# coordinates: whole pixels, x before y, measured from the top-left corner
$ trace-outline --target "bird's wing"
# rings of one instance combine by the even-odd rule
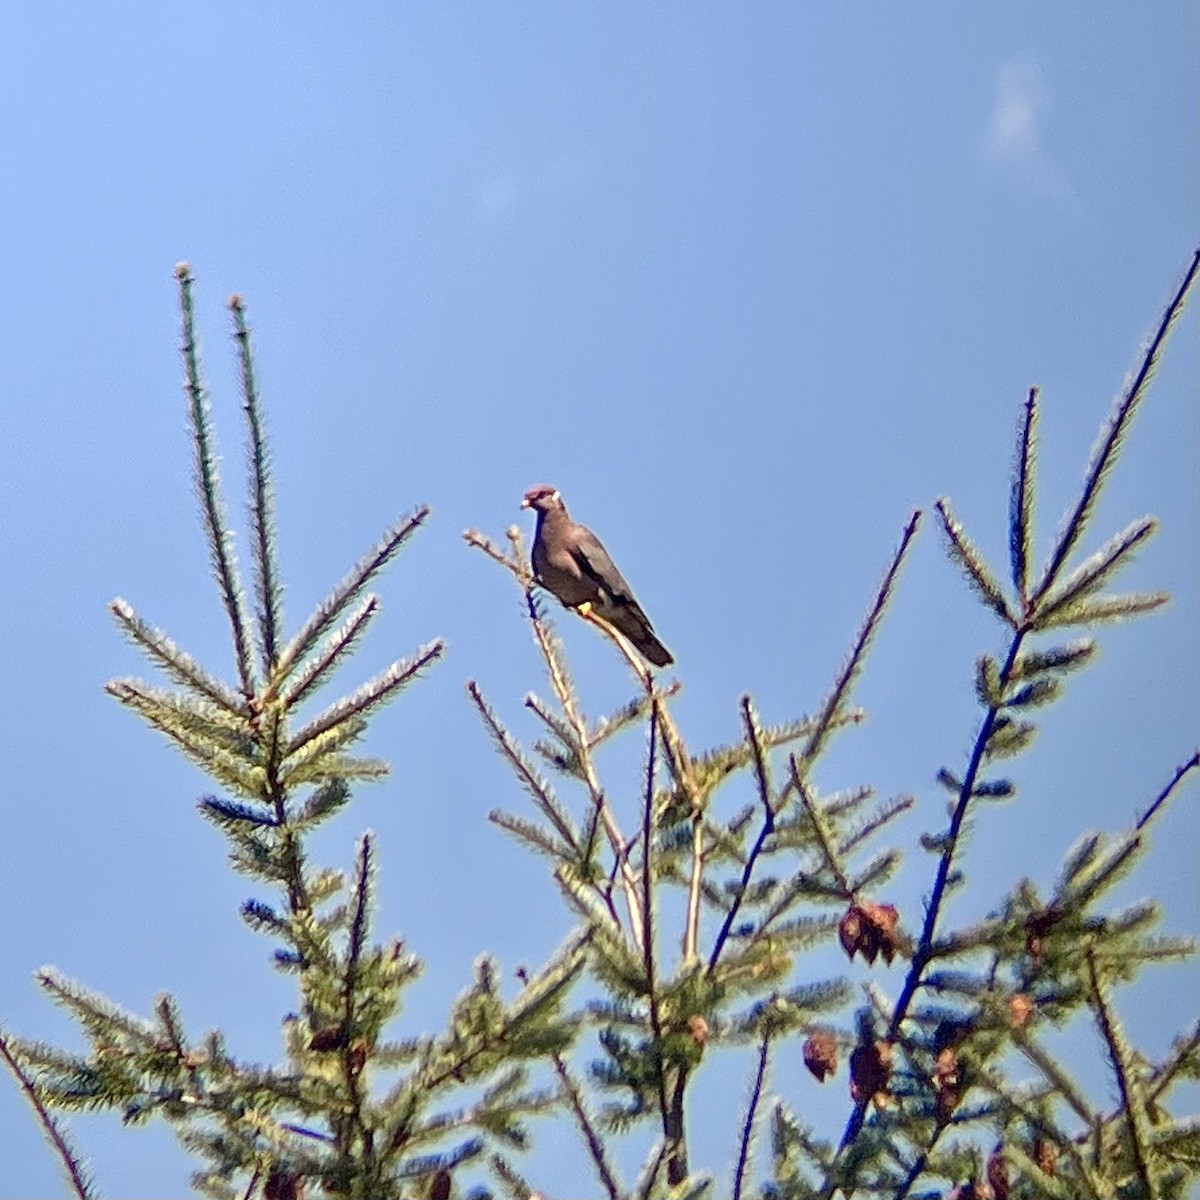
[[[603,545],[590,529],[581,525],[576,527],[571,547],[572,554],[584,573],[595,582],[618,604],[636,604],[630,587],[617,568]]]
[[[672,656],[655,635],[649,620],[633,595],[632,590],[597,537],[585,526],[576,526],[570,550],[580,568],[601,590],[601,594],[610,602],[600,605],[599,615],[613,624],[652,664],[666,666],[673,662]]]

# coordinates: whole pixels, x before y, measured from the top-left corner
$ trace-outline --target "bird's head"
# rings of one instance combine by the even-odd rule
[[[535,486],[527,491],[523,499],[521,507],[543,513],[555,510],[565,510],[559,491],[551,485],[542,484]]]

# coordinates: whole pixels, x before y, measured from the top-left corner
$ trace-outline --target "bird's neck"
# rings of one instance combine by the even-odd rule
[[[538,512],[538,533],[540,534],[547,530],[552,530],[570,525],[569,516],[564,508],[556,508]]]

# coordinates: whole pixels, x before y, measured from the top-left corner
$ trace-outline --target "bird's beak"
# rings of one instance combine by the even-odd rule
[[[521,509],[528,509],[533,506],[528,498],[524,498],[520,504]]]

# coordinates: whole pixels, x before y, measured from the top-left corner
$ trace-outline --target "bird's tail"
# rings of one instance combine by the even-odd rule
[[[644,635],[634,642],[636,649],[652,664],[659,667],[665,667],[671,665],[674,661],[672,656],[651,629],[647,628]]]
[[[637,604],[633,604],[619,610],[620,618],[615,624],[647,661],[656,666],[663,667],[671,665],[675,660],[656,635],[648,619]]]

